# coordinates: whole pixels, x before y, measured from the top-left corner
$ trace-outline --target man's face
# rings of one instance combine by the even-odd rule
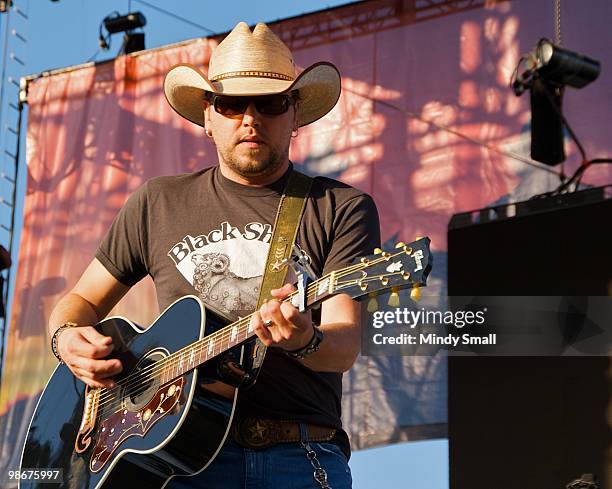
[[[211,133],[217,149],[220,164],[225,166],[243,178],[263,177],[272,174],[288,162],[288,156],[292,130],[296,127],[296,112],[295,107],[292,103],[286,112],[278,115],[270,115],[259,113],[254,102],[250,101],[243,114],[225,115],[218,113],[212,105],[205,103],[205,111],[206,127]]]

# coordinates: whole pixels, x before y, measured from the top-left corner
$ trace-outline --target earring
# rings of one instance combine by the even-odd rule
[[[212,138],[212,131],[207,128],[205,129],[206,135],[210,138]]]
[[[298,133],[298,128],[296,127],[292,130],[291,137],[293,138],[297,137]]]

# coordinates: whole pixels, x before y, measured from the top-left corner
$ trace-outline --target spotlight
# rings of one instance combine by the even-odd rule
[[[575,137],[564,118],[562,112],[562,103],[565,85],[575,88],[582,88],[597,78],[600,72],[600,63],[583,55],[558,47],[547,39],[541,39],[531,52],[521,57],[513,75],[512,88],[515,94],[519,96],[528,89],[530,93],[531,111],[531,157],[535,160],[553,166],[564,161],[566,157],[564,149],[563,127],[565,124],[573,139]],[[523,62],[528,66],[519,74]]]
[[[146,19],[141,12],[135,12],[122,16],[117,16],[113,17],[107,16],[104,20],[104,25],[109,34],[114,34],[114,33],[130,31],[134,29],[144,27],[146,24]]]
[[[539,76],[544,79],[559,85],[568,85],[575,88],[582,88],[597,78],[600,72],[600,63],[588,57],[556,46],[547,39],[542,39],[538,44],[536,48],[538,55],[539,65],[538,70]]]
[[[124,32],[123,44],[118,54],[127,54],[145,49],[145,38],[143,32],[134,32],[135,29],[144,27],[146,24],[146,19],[141,12],[134,12],[121,16],[118,12],[115,12],[105,17],[100,25],[99,34],[100,47],[106,50],[110,49],[110,39],[112,34]],[[105,37],[102,32],[102,25],[108,33]]]
[[[522,57],[515,72],[516,76],[512,85],[515,94],[519,96],[533,84],[534,79],[539,78],[546,82],[560,87],[568,85],[574,88],[582,88],[597,78],[600,72],[600,62],[583,55],[556,46],[550,40],[543,38],[538,43],[532,52]],[[528,62],[529,66],[521,75],[517,73],[524,60]]]

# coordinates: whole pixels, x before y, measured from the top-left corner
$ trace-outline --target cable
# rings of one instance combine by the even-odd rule
[[[429,125],[447,133],[457,136],[471,143],[494,152],[544,171],[557,175],[556,171],[549,167],[517,153],[499,147],[495,145],[469,136],[459,131],[433,121],[422,116],[412,111],[400,107],[384,100],[377,99],[369,94],[363,93],[361,91],[343,87],[343,91],[355,94],[369,100],[375,101],[378,104],[399,112],[406,116],[419,120]]]
[[[215,34],[217,33],[208,28],[204,26],[191,21],[161,8],[151,4],[143,0],[134,0],[134,1],[149,7],[159,12],[174,18],[185,23],[203,30],[211,34]]]
[[[87,59],[86,63],[88,63],[94,61],[98,54],[99,54],[100,50],[99,48],[91,57]]]
[[[531,199],[544,198],[561,194],[571,186],[575,182],[574,192],[578,190],[580,183],[582,177],[587,168],[594,164],[612,163],[612,158],[596,158],[591,160],[585,161],[579,166],[571,177],[564,182],[555,190],[533,196]]]
[[[101,22],[99,26],[99,43],[100,49],[109,50],[111,46],[111,32],[105,38],[103,34],[103,27],[106,20],[111,19],[113,14],[115,14],[115,17],[119,17],[120,15],[118,11],[113,11],[104,18]],[[94,57],[98,54],[95,52]]]
[[[587,168],[593,164],[612,163],[612,158],[597,158],[589,161],[584,165],[581,166],[576,172],[575,176],[572,176],[572,179],[577,177],[576,184],[574,191],[576,191],[579,187],[581,179],[583,175]],[[578,170],[582,170],[579,173]]]

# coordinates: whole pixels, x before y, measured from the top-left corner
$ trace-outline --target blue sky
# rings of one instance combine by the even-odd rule
[[[348,3],[344,1],[227,0],[220,2],[185,0],[178,2],[163,2],[159,0],[111,0],[101,1],[79,0],[13,0],[22,13],[11,12],[7,31],[7,16],[2,14],[0,32],[1,40],[8,36],[8,52],[3,68],[3,96],[0,118],[1,172],[13,175],[12,163],[5,150],[14,153],[16,142],[14,134],[6,131],[5,126],[16,127],[16,112],[7,107],[9,102],[16,103],[17,87],[7,81],[10,76],[17,81],[20,76],[62,67],[80,64],[92,59],[99,61],[114,57],[121,43],[120,34],[113,37],[111,51],[101,52],[98,46],[98,31],[101,20],[111,12],[126,13],[131,5],[131,11],[141,11],[147,18],[145,32],[147,49],[184,40],[230,30],[240,20],[250,23],[269,22]],[[355,489],[364,489],[374,487],[448,489],[448,443],[445,439],[401,444],[355,452],[351,461]],[[18,247],[22,215],[21,206],[23,201],[25,177],[25,147],[22,141],[17,207],[16,232],[14,247]],[[0,178],[0,196],[5,200],[11,200],[11,186]],[[8,225],[8,207],[0,202],[0,224]],[[188,20],[191,24],[162,13],[151,6],[160,7]],[[0,232],[0,243],[8,248],[8,234],[3,228]],[[25,136],[26,119],[22,127]]]

